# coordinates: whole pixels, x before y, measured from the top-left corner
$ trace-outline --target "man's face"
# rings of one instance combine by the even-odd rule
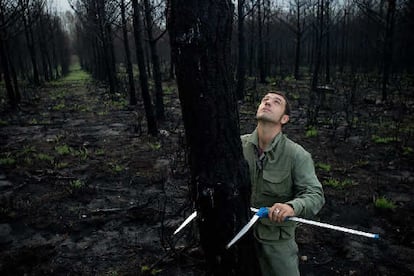
[[[283,96],[273,93],[267,93],[263,98],[258,108],[256,116],[257,120],[261,120],[278,124],[286,124],[289,119],[288,115],[284,114],[286,105],[286,102]]]

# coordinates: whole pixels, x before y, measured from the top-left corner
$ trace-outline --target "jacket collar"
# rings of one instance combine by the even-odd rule
[[[272,150],[276,147],[278,143],[281,139],[283,135],[282,136],[282,132],[281,132],[277,134],[272,141],[264,151],[264,152],[268,152]],[[257,127],[251,134],[248,139],[248,143],[249,142],[255,145],[255,146],[258,150],[259,146],[258,138]]]

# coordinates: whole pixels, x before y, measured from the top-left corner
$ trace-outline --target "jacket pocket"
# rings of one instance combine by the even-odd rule
[[[262,219],[257,225],[255,231],[256,238],[263,242],[268,242],[280,240],[286,240],[294,238],[295,234],[295,223],[291,222],[285,223],[274,223],[266,219]]]
[[[292,192],[291,189],[291,185],[290,170],[263,170],[263,194],[270,196],[280,197],[281,196],[285,197],[286,196],[290,196]]]

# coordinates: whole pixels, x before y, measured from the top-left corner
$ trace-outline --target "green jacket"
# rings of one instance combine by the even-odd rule
[[[278,134],[259,159],[258,153],[258,140],[257,129],[253,133],[241,136],[244,156],[249,165],[250,171],[252,188],[251,203],[253,207],[269,207],[278,202],[282,203],[286,203],[292,206],[295,212],[296,216],[308,218],[316,215],[325,203],[323,191],[322,187],[315,173],[313,161],[310,154],[299,145],[290,140],[282,133]],[[279,240],[283,240],[294,238],[296,223],[291,221],[280,223],[272,222],[267,218],[263,218],[255,225],[255,237],[260,241],[266,243],[273,243]]]

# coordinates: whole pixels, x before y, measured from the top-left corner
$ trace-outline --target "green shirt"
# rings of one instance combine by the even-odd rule
[[[325,202],[322,187],[315,173],[313,161],[310,154],[299,145],[287,138],[285,134],[279,133],[259,157],[259,151],[257,129],[253,133],[241,136],[244,156],[249,165],[252,189],[251,201],[252,207],[270,207],[275,203],[285,203],[291,205],[295,212],[296,216],[305,217],[311,217],[317,214]],[[267,218],[263,218],[256,224],[255,231],[256,238],[263,242],[273,242],[279,240],[283,240],[293,238],[296,223],[289,221],[281,223],[273,222]]]

